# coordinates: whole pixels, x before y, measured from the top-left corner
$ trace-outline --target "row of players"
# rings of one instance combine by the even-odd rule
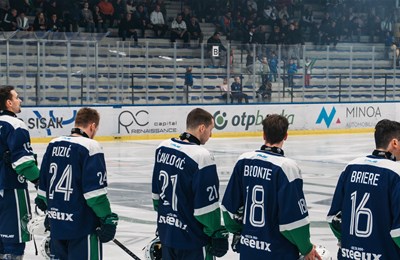
[[[300,259],[315,260],[327,257],[323,250],[319,252],[310,240],[310,224],[307,206],[303,191],[303,182],[300,170],[296,162],[284,156],[283,145],[288,136],[288,121],[285,117],[275,114],[267,116],[262,122],[264,143],[259,150],[244,153],[238,159],[234,167],[220,206],[219,201],[219,181],[214,157],[200,144],[205,144],[211,135],[214,124],[212,115],[203,109],[198,108],[191,111],[187,117],[187,131],[181,135],[179,139],[172,138],[164,141],[157,147],[152,183],[153,208],[158,212],[157,223],[159,238],[162,250],[157,255],[163,259],[210,259],[223,256],[228,250],[228,231],[233,234],[232,249],[240,254],[240,259]],[[400,122],[384,119],[377,123],[375,129],[375,140],[376,148],[371,154],[354,160],[348,164],[340,175],[327,217],[327,221],[339,242],[338,259],[400,259],[400,164],[395,162],[400,156]],[[224,227],[221,223],[221,210],[224,223]]]
[[[310,226],[300,170],[294,161],[285,157],[282,147],[287,138],[288,122],[284,116],[270,115],[263,120],[263,136],[265,143],[259,150],[242,154],[235,165],[220,207],[219,182],[214,157],[201,145],[209,141],[215,121],[210,113],[198,107],[187,114],[186,131],[177,138],[167,139],[156,148],[152,185],[153,208],[157,211],[157,228],[162,251],[152,248],[151,259],[199,259],[208,259],[225,255],[228,249],[228,231],[233,233],[233,249],[239,253],[241,259],[298,259],[301,254],[307,260],[322,259],[310,239]],[[47,212],[47,227],[51,228],[50,259],[102,259],[102,243],[114,239],[119,216],[112,212],[106,191],[107,183],[106,166],[101,146],[93,139],[99,127],[100,115],[94,108],[82,108],[78,111],[71,134],[53,139],[48,145],[39,172],[26,125],[15,116],[21,111],[21,101],[13,86],[1,86],[0,91],[0,152],[4,155],[0,159],[0,259],[22,259],[26,242],[31,239],[26,226],[31,214],[26,179],[38,186],[38,195],[35,202],[39,209]],[[348,164],[340,176],[328,215],[328,221],[334,234],[341,243],[338,253],[338,259],[400,259],[400,165],[394,161],[400,157],[400,123],[384,119],[375,126],[375,138],[376,148],[371,155],[357,159]],[[221,208],[225,226],[221,225]]]

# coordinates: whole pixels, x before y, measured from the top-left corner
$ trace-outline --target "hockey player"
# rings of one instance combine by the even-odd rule
[[[25,247],[25,242],[30,241],[31,237],[26,228],[31,212],[27,187],[26,179],[37,185],[39,177],[39,171],[35,157],[31,145],[30,136],[25,123],[15,115],[21,112],[21,100],[13,86],[0,86],[0,155],[0,193],[0,259],[7,259],[22,260]]]
[[[221,257],[228,251],[228,243],[227,232],[221,225],[221,215],[219,205],[219,181],[214,157],[204,148],[200,145],[206,143],[210,138],[214,124],[214,119],[210,113],[197,107],[188,114],[186,123],[187,129],[178,139],[173,138],[163,141],[156,150],[152,184],[152,193],[154,209],[158,212],[157,225],[162,247],[162,260],[191,260],[210,259],[214,256]]]
[[[400,122],[383,119],[376,124],[374,136],[376,149],[369,155],[355,159],[346,166],[339,178],[327,219],[335,236],[340,240],[341,244],[338,254],[338,259],[400,259],[400,165],[396,162],[400,157]]]
[[[47,210],[51,233],[50,253],[53,259],[75,259],[98,260],[102,259],[102,244],[113,239],[115,234],[118,221],[118,214],[112,213],[109,201],[107,197],[107,177],[106,166],[102,149],[98,142],[93,139],[98,129],[100,118],[99,114],[95,109],[87,108],[81,108],[76,115],[75,126],[69,136],[63,136],[53,139],[49,144],[44,155],[40,171],[40,183],[38,193],[39,198],[34,201],[43,210]],[[41,200],[47,203],[47,208],[40,204]]]
[[[242,154],[237,161],[223,197],[222,206],[223,216],[226,228],[234,234],[232,248],[240,254],[240,259],[298,259],[301,253],[308,260],[321,259],[310,240],[308,211],[302,188],[303,183],[299,167],[294,161],[285,157],[282,148],[284,142],[287,138],[288,120],[280,115],[274,114],[266,117],[263,121],[263,137],[266,143],[258,150]]]

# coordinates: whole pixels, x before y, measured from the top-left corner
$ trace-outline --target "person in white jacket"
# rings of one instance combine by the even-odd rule
[[[164,18],[162,13],[160,10],[160,5],[156,5],[155,10],[151,13],[150,17],[151,23],[153,27],[154,33],[157,38],[159,37],[163,38],[165,34],[168,29],[168,25],[165,24]],[[159,31],[161,32],[159,35]]]

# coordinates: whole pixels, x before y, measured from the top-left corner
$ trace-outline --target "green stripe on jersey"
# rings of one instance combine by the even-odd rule
[[[26,190],[22,189],[16,189],[15,192],[17,207],[18,213],[17,211],[18,217],[20,234],[19,238],[21,242],[26,242],[31,240],[31,236],[28,231],[27,228],[27,224],[29,220],[30,216],[30,208],[28,203],[29,199]]]
[[[90,234],[88,240],[89,238],[89,246],[88,244],[89,250],[89,260],[100,260],[102,259],[102,255],[100,251],[101,250],[100,245],[97,234]]]

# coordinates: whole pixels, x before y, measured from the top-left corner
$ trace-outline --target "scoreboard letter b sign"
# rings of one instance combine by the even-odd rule
[[[218,57],[219,55],[219,46],[212,46],[212,56],[214,57]]]

